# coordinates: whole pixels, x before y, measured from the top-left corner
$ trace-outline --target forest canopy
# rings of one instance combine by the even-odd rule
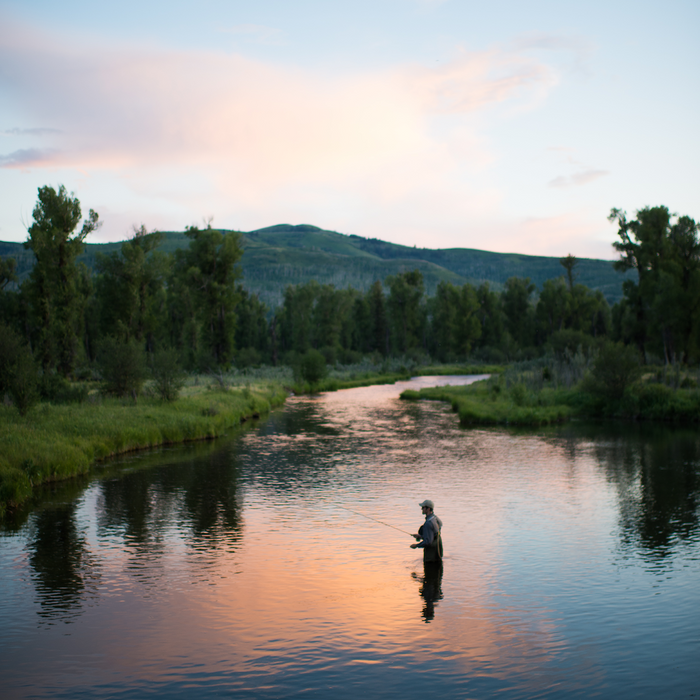
[[[36,257],[30,276],[17,286],[14,260],[5,258],[0,266],[0,322],[27,349],[42,376],[78,377],[93,372],[103,347],[129,343],[147,358],[167,349],[188,372],[291,362],[313,348],[330,363],[353,363],[364,357],[410,356],[441,361],[507,361],[537,357],[548,351],[571,351],[608,339],[631,345],[648,361],[696,363],[700,349],[700,247],[697,223],[688,216],[673,216],[665,206],[638,209],[634,218],[615,208],[609,216],[618,226],[616,269],[637,274],[623,283],[623,298],[611,308],[603,293],[578,282],[579,261],[570,254],[561,259],[561,277],[546,280],[538,287],[527,277],[510,276],[500,290],[485,282],[477,285],[440,281],[429,297],[421,270],[408,268],[376,281],[364,290],[311,281],[285,287],[281,303],[272,309],[247,288],[240,263],[245,254],[240,233],[192,226],[186,229],[189,246],[169,253],[158,250],[163,234],[140,228],[115,251],[98,257],[93,270],[78,261],[86,236],[100,224],[97,214],[91,209],[83,224],[81,202],[63,188],[41,187],[25,245]]]

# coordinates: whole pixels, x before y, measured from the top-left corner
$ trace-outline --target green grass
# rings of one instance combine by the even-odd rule
[[[451,375],[464,375],[499,374],[505,372],[505,367],[501,365],[481,365],[473,364],[469,365],[451,364],[440,364],[420,367],[413,373],[417,376],[427,376],[436,375],[440,376]]]
[[[0,406],[0,516],[9,507],[16,506],[30,498],[34,487],[46,482],[70,478],[88,472],[95,462],[120,453],[166,444],[219,437],[234,426],[252,417],[256,417],[283,403],[287,394],[278,383],[227,391],[212,391],[205,388],[170,404],[152,398],[141,398],[137,404],[117,399],[99,399],[81,404],[59,405],[41,404],[23,418],[14,407]]]
[[[537,395],[529,394],[526,389],[508,393],[493,390],[496,385],[483,381],[466,386],[451,386],[424,388],[419,391],[409,390],[403,392],[400,397],[405,400],[434,400],[448,402],[459,416],[460,424],[465,426],[478,425],[504,425],[539,426],[568,420],[573,415],[573,409],[564,402],[564,390],[545,389]]]
[[[408,373],[391,373],[387,374],[375,373],[367,373],[360,376],[342,378],[330,376],[323,379],[317,383],[313,384],[306,382],[295,382],[291,387],[294,392],[298,394],[312,393],[334,391],[344,389],[386,384],[393,384],[398,381],[404,381],[410,379],[411,375]]]

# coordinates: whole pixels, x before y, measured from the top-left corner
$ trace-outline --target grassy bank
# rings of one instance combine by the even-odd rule
[[[117,454],[158,445],[218,437],[234,426],[252,417],[256,417],[283,403],[287,395],[280,384],[270,384],[223,391],[214,391],[204,388],[186,390],[186,396],[172,403],[165,403],[153,398],[141,398],[138,403],[116,399],[97,399],[80,404],[56,405],[45,403],[35,407],[26,417],[21,417],[14,407],[0,405],[0,515],[8,508],[19,504],[30,498],[34,486],[50,481],[65,479],[88,472],[95,462]]]
[[[404,358],[395,358],[376,365],[367,362],[354,365],[332,367],[324,378],[312,384],[299,379],[292,379],[289,385],[296,394],[332,391],[343,389],[393,383],[407,380],[414,376],[430,376],[494,374],[502,373],[506,368],[499,365],[464,365],[450,364],[421,366]]]
[[[636,420],[691,424],[700,422],[700,391],[694,386],[669,386],[658,381],[654,373],[647,373],[616,393],[611,393],[610,386],[595,381],[591,374],[567,385],[544,379],[543,375],[552,377],[552,371],[542,373],[543,367],[521,371],[509,367],[506,374],[466,386],[425,388],[419,391],[407,390],[400,395],[403,400],[436,400],[448,402],[459,416],[461,425],[513,425],[536,426],[565,421],[571,418]]]
[[[444,364],[440,365],[435,365],[423,366],[417,369],[414,373],[415,376],[430,376],[463,375],[500,374],[504,372],[506,368],[502,365],[486,365],[472,364],[468,365],[450,364]]]
[[[574,409],[566,403],[565,390],[546,389],[541,391],[537,397],[527,396],[525,391],[507,392],[493,389],[500,384],[481,381],[467,386],[450,386],[426,388],[419,391],[409,390],[403,392],[400,397],[405,400],[434,400],[448,402],[459,416],[460,424],[465,426],[476,425],[510,425],[539,426],[568,420],[574,413]]]

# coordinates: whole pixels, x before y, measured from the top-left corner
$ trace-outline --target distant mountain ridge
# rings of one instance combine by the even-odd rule
[[[296,225],[280,224],[242,234],[244,286],[274,308],[282,302],[284,286],[315,280],[322,284],[331,284],[339,288],[352,287],[365,291],[376,280],[384,281],[387,276],[406,270],[419,269],[423,274],[428,295],[433,295],[438,284],[443,280],[459,285],[468,282],[475,285],[487,282],[498,289],[510,276],[528,277],[540,289],[545,280],[560,277],[564,272],[558,258],[553,257],[491,252],[473,249],[434,249],[410,247],[375,239],[343,234],[306,224]],[[581,258],[576,269],[577,281],[591,288],[601,290],[611,304],[621,298],[624,275],[614,270],[612,261]],[[0,242],[0,257],[15,257],[20,281],[27,277],[34,263],[33,253],[18,243]],[[120,250],[121,242],[100,244],[88,244],[80,259],[90,268],[94,267],[97,253],[108,253]],[[170,252],[188,245],[190,240],[181,232],[164,232],[164,239],[159,250]]]

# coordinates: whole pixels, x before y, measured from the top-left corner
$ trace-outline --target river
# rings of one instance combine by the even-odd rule
[[[90,478],[56,486],[33,509],[0,528],[0,696],[5,700],[20,698],[425,698],[663,698],[700,697],[700,436],[697,431],[645,425],[576,423],[540,430],[464,429],[445,403],[399,401],[403,388],[469,382],[471,378],[433,378],[289,399],[285,407],[221,440],[131,455],[96,469]],[[444,524],[444,567],[425,569],[420,551],[408,547],[422,519],[419,502],[431,497]]]

